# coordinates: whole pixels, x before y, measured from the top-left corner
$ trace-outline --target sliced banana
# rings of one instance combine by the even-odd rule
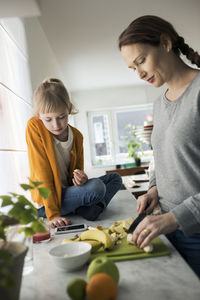
[[[129,244],[133,244],[134,246],[134,242],[132,240],[132,234],[130,232],[127,236],[127,241]]]
[[[143,248],[143,249],[146,253],[150,253],[153,252],[153,246],[150,242],[150,244]]]

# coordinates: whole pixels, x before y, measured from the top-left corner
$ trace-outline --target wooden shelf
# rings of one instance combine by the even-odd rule
[[[125,189],[129,190],[135,197],[136,199],[140,196],[146,193],[148,189],[149,184],[149,180],[141,181],[137,182],[139,181],[133,181],[133,183],[135,182],[137,184],[138,182],[139,186],[140,187],[137,187],[131,186],[132,178],[131,176],[122,176],[123,186],[124,184]]]

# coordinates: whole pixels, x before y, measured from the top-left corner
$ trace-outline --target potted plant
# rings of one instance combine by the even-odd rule
[[[2,299],[12,300],[17,300],[19,297],[22,274],[25,256],[28,249],[23,243],[15,242],[8,240],[8,233],[11,226],[18,229],[13,232],[24,232],[25,236],[31,236],[38,232],[46,232],[44,223],[39,216],[37,210],[34,206],[24,195],[13,193],[9,193],[9,195],[0,196],[1,208],[6,208],[6,213],[3,213],[0,209],[0,292]],[[43,198],[47,198],[50,193],[49,189],[41,186],[42,182],[34,182],[30,180],[30,184],[19,184],[25,191],[33,189],[37,189]]]
[[[142,148],[142,144],[140,140],[136,137],[135,130],[136,126],[131,124],[129,124],[125,127],[129,130],[128,131],[129,136],[127,137],[125,137],[125,141],[129,142],[127,144],[129,156],[130,157],[134,159],[136,167],[141,165],[141,160],[138,155],[138,153]]]

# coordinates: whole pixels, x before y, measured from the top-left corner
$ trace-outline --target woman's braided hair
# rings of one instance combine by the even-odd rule
[[[177,45],[178,49],[182,52],[182,54],[186,56],[188,60],[189,60],[193,63],[191,64],[196,64],[199,68],[200,66],[200,56],[197,51],[196,53],[193,49],[194,48],[189,47],[189,45],[185,43],[184,38],[180,36],[179,36],[177,41]]]
[[[136,19],[120,34],[119,39],[119,47],[121,50],[122,46],[138,43],[145,43],[149,44],[153,46],[158,46],[160,43],[160,39],[161,35],[166,34],[169,36],[172,42],[172,48],[174,52],[179,57],[181,53],[186,56],[188,60],[200,67],[200,55],[192,49],[189,45],[185,43],[184,38],[178,35],[178,34],[174,28],[170,23],[159,17],[150,15],[146,15]]]

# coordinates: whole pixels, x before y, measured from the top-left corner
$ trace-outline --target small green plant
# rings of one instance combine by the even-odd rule
[[[15,232],[20,232],[18,233],[24,232],[25,236],[31,236],[38,232],[45,232],[44,222],[39,217],[37,210],[34,206],[24,195],[13,193],[9,193],[9,195],[4,195],[0,196],[0,199],[2,199],[0,207],[8,207],[8,211],[6,214],[0,211],[0,286],[4,286],[8,288],[13,286],[12,274],[10,274],[8,266],[12,265],[12,256],[8,249],[9,245],[11,241],[7,239],[7,231],[11,226],[15,226],[20,225],[20,229]],[[42,182],[35,182],[30,180],[30,184],[20,184],[23,190],[27,191],[28,190],[37,189],[42,197],[46,199],[50,195],[50,190],[44,187],[40,187],[42,184]]]
[[[128,149],[129,157],[134,158],[136,161],[139,157],[138,156],[138,152],[142,149],[142,145],[141,141],[137,138],[135,132],[136,126],[131,124],[129,124],[125,127],[126,129],[127,127],[129,136],[127,137],[125,137],[125,141],[129,142],[127,144]]]

